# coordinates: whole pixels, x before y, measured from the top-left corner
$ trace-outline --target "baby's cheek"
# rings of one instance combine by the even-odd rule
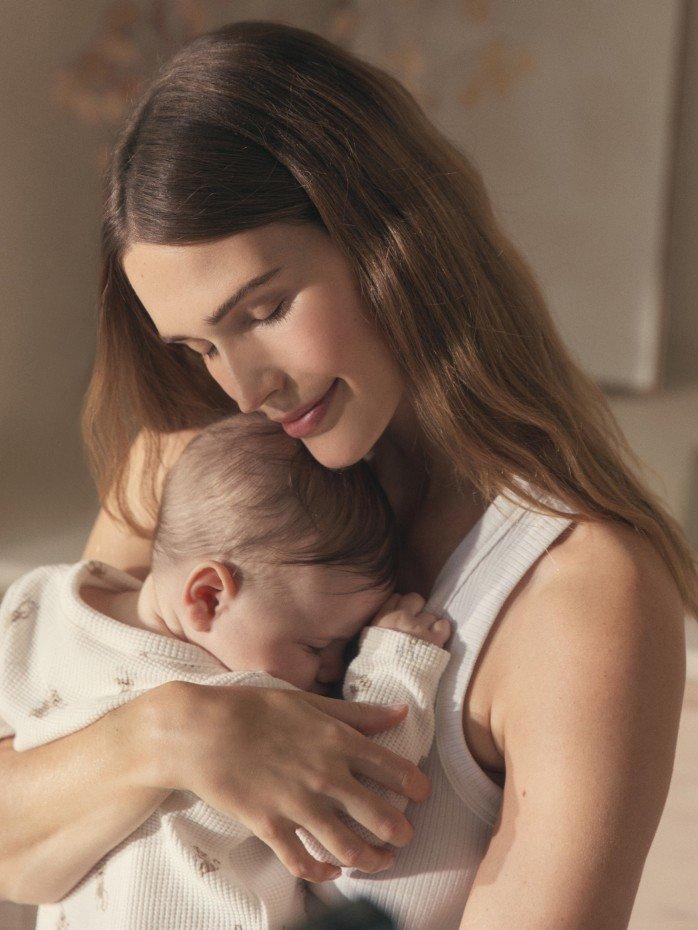
[[[303,650],[299,652],[290,650],[282,661],[275,663],[276,671],[273,675],[286,681],[303,690],[308,690],[315,684],[319,665],[319,658]]]

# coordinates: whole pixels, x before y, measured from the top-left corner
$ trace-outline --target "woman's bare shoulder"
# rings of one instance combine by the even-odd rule
[[[98,514],[87,541],[82,555],[82,559],[98,559],[132,574],[141,579],[147,574],[150,566],[152,542],[150,537],[139,536],[123,521],[114,515],[116,510],[110,503],[109,511],[102,506]],[[128,477],[126,488],[126,499],[136,519],[151,532],[154,528],[154,519],[141,497],[142,477],[147,455],[148,434],[143,430],[135,439],[129,454]],[[188,444],[200,430],[190,429],[169,434],[162,438],[161,455],[162,463],[156,479],[156,488],[159,495],[167,471],[172,467]]]
[[[665,562],[651,542],[631,527],[604,521],[590,521],[573,524],[556,539],[523,579],[519,608],[528,612],[555,604],[582,613],[591,610],[602,616],[606,613],[616,625],[630,624],[628,631],[637,630],[633,618],[656,608],[656,622],[650,626],[650,631],[658,631],[665,623],[670,628],[682,626],[684,610],[679,591]]]
[[[606,522],[574,523],[554,542],[524,576],[504,606],[498,624],[499,639],[488,681],[502,683],[491,690],[493,730],[503,731],[505,715],[514,698],[514,689],[528,687],[510,671],[516,668],[539,668],[548,659],[555,665],[563,654],[580,669],[584,668],[588,688],[639,690],[663,675],[677,686],[685,674],[684,608],[678,590],[668,568],[653,545],[632,528]]]

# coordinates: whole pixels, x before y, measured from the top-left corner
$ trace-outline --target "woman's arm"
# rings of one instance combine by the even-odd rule
[[[82,559],[94,559],[102,561],[142,579],[148,574],[152,556],[152,539],[139,537],[126,525],[109,514],[103,507],[99,512],[82,555]],[[129,505],[139,523],[152,532],[154,528],[154,519],[142,502],[140,483],[145,463],[146,433],[140,433],[134,442],[129,453],[129,467],[126,496]],[[156,493],[161,490],[165,474],[181,454],[186,446],[197,433],[195,429],[171,434],[164,440],[162,449],[163,465],[159,470],[156,482]]]
[[[146,694],[113,711],[91,725],[59,740],[19,753],[12,748],[12,739],[0,740],[0,896],[19,903],[41,904],[60,899],[109,851],[138,827],[168,794],[170,790],[148,785],[143,767],[151,757],[154,736],[158,728],[154,723],[154,701]],[[143,578],[147,572],[151,556],[151,541],[137,537],[101,509],[82,557],[101,559]],[[138,518],[147,524],[150,518],[139,502],[138,487],[144,460],[144,434],[135,441],[130,456],[129,500]],[[183,434],[173,437],[165,452],[173,461],[192,435]]]
[[[144,765],[150,754],[150,740],[154,733],[151,701],[138,698],[108,714],[90,726],[66,737],[24,752],[13,751],[10,738],[0,742],[0,897],[20,903],[39,904],[59,900],[110,850],[141,824],[169,793],[168,789],[150,787]]]
[[[495,691],[492,710],[493,734],[507,764],[503,804],[487,853],[481,863],[460,925],[462,930],[492,930],[513,926],[523,930],[553,927],[563,930],[623,930],[627,927],[645,860],[663,809],[671,777],[684,684],[685,652],[682,606],[675,587],[659,557],[624,532],[585,529],[582,544],[555,549],[555,576],[515,607],[515,622],[507,615],[503,660],[508,671]]]

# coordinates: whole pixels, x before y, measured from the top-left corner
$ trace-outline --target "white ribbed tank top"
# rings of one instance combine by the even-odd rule
[[[371,876],[348,868],[336,881],[311,885],[313,895],[330,904],[362,896],[368,898],[392,916],[400,930],[458,930],[474,876],[485,853],[501,803],[502,789],[485,774],[469,751],[462,729],[462,705],[478,654],[510,591],[572,520],[527,510],[524,502],[512,503],[500,495],[493,501],[450,556],[438,576],[425,608],[447,615],[452,624],[451,659],[441,679],[435,711],[436,736],[429,755],[421,767],[431,781],[432,793],[422,804],[408,803],[405,814],[415,830],[411,843],[397,851],[394,867]],[[569,510],[555,499],[556,509]]]

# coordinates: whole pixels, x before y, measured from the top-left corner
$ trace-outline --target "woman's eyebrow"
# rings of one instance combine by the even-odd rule
[[[283,266],[278,266],[266,271],[245,283],[229,297],[211,314],[203,319],[202,323],[207,326],[214,327],[224,319],[230,311],[254,290],[266,284],[281,270]],[[175,336],[160,335],[161,340],[167,344],[184,341],[192,337],[179,335]]]

